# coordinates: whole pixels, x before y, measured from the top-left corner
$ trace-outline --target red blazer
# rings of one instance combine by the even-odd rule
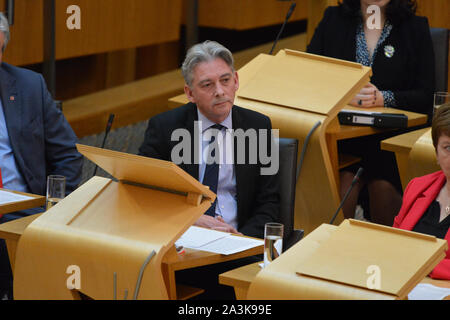
[[[446,178],[441,170],[434,173],[420,177],[411,180],[404,192],[402,206],[399,213],[394,220],[394,227],[407,230],[412,230],[422,216],[431,204],[437,197],[439,193],[446,181]],[[433,278],[450,280],[450,250],[447,250],[445,259],[442,260],[433,270],[429,276]],[[445,236],[445,240],[450,241],[450,229]]]

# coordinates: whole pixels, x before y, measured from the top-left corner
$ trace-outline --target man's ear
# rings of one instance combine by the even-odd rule
[[[235,90],[237,91],[239,88],[239,79],[237,71],[236,70],[234,74],[235,80]]]
[[[184,91],[189,101],[193,103],[197,103],[195,101],[195,98],[193,96],[192,91],[188,85],[186,84],[185,83],[184,90]]]

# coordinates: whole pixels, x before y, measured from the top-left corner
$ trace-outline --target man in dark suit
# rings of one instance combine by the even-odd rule
[[[264,169],[268,168],[267,163],[259,158],[253,161],[255,155],[260,155],[261,143],[266,145],[268,150],[273,152],[270,119],[264,115],[234,105],[235,94],[239,86],[238,75],[233,66],[233,58],[230,51],[216,42],[208,41],[191,47],[181,68],[185,79],[185,92],[190,102],[180,107],[158,115],[150,119],[143,143],[138,154],[174,162],[184,170],[204,184],[209,186],[217,195],[217,200],[205,214],[196,221],[196,225],[219,230],[264,238],[264,223],[278,221],[279,198],[276,174],[264,174]],[[190,285],[204,288],[207,292],[198,299],[229,299],[235,296],[231,287],[218,285],[218,274],[243,265],[260,260],[260,258],[250,257],[245,259],[187,270],[177,272],[177,281]],[[235,161],[209,161],[200,150],[206,150],[209,157],[217,156],[216,151],[222,155],[222,159],[231,159]],[[180,131],[186,133],[188,146],[180,152],[179,145],[186,141],[178,139]],[[235,133],[231,139],[226,133]],[[239,132],[244,139],[238,141]],[[210,147],[217,141],[216,149]],[[264,137],[258,132],[269,133]]]
[[[265,137],[256,136],[258,147],[262,138],[270,150],[271,134],[271,123],[268,117],[257,112],[242,108],[234,105],[235,94],[239,86],[238,74],[234,69],[232,56],[228,49],[215,42],[207,41],[191,48],[188,52],[182,68],[186,83],[185,91],[190,103],[156,116],[150,119],[143,144],[138,151],[140,155],[176,162],[173,158],[172,151],[181,142],[172,139],[172,133],[183,127],[195,140],[196,121],[202,121],[199,133],[205,135],[210,126],[219,124],[223,127],[218,131],[223,134],[232,129],[236,132],[258,132],[265,129],[269,134]],[[279,198],[276,175],[261,175],[261,169],[265,167],[258,158],[255,164],[249,161],[253,144],[248,138],[243,149],[234,144],[234,164],[220,164],[217,190],[218,200],[214,206],[215,216],[220,215],[219,220],[212,215],[205,214],[197,221],[196,225],[263,238],[265,223],[278,220]],[[195,162],[196,151],[192,142],[189,158],[178,165],[183,169],[204,184],[209,185],[204,179],[207,171],[207,166]],[[235,161],[241,156],[240,152],[245,152],[246,164]]]
[[[0,54],[0,157],[0,166],[4,188],[36,194],[45,195],[46,191],[46,179],[48,175],[62,175],[66,177],[66,192],[69,193],[76,188],[80,180],[82,164],[82,157],[77,151],[75,145],[77,138],[61,111],[57,109],[41,75],[25,69],[15,67],[1,61],[2,55],[9,39],[8,20],[0,13],[0,46],[2,50]],[[0,243],[0,299],[11,296],[11,275],[9,261],[3,239]],[[35,209],[7,214],[0,217],[0,223],[5,222],[42,211],[43,207]]]

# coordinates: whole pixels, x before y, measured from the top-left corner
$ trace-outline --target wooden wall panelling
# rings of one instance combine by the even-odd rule
[[[160,44],[137,48],[136,57],[136,80],[148,77],[172,70],[179,68],[180,64],[181,47],[179,41],[173,41]]]
[[[43,61],[43,25],[42,21],[43,9],[43,4],[42,0],[35,0],[31,1],[23,0],[15,0],[15,18],[14,25],[10,26],[11,39],[5,52],[4,57],[4,61],[14,65],[22,65],[39,63]],[[4,10],[6,0],[2,1],[2,11]]]
[[[57,40],[62,45],[57,45],[57,57],[69,57],[138,47],[170,41],[178,40],[181,17],[181,0],[162,1],[158,0],[76,0],[57,0]],[[67,15],[64,10],[71,4],[80,5],[82,17],[82,25],[81,30],[77,31],[68,30],[65,25]]]
[[[56,58],[61,59],[133,48],[145,46],[178,40],[181,20],[181,6],[182,0],[172,0],[168,1],[152,0],[57,0],[56,4]],[[42,26],[42,0],[15,0],[15,24],[11,28],[11,45],[5,55],[5,61],[17,65],[26,65],[42,62]],[[78,5],[81,10],[81,30],[69,30],[66,25],[66,21],[69,16],[66,12],[68,5]]]
[[[270,0],[243,0],[235,1],[213,0],[199,0],[199,9],[198,18],[199,26],[231,29],[238,30],[243,30],[262,27],[279,24],[283,23],[291,2],[285,2]],[[307,18],[307,0],[296,0],[297,6],[289,21],[301,20]]]

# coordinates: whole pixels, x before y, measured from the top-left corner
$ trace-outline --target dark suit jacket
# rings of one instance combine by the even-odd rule
[[[261,163],[253,164],[236,164],[236,146],[235,144],[235,164],[238,213],[238,230],[245,235],[264,238],[264,226],[266,222],[278,221],[279,203],[279,196],[276,176],[265,176],[260,174]],[[171,150],[180,142],[171,140],[171,133],[178,128],[186,128],[194,138],[194,121],[198,120],[196,104],[189,103],[180,107],[158,115],[150,119],[143,143],[139,150],[140,155],[171,161]],[[233,105],[232,117],[233,129],[257,129],[271,129],[271,123],[269,118],[259,113]],[[191,163],[178,165],[198,181],[199,166],[193,162],[194,150],[192,143],[191,154]],[[248,150],[248,141],[245,149]]]
[[[46,177],[51,174],[66,176],[66,193],[71,192],[77,187],[81,177],[82,157],[77,151],[75,145],[77,138],[61,111],[58,110],[49,92],[41,75],[29,70],[12,66],[2,62],[0,70],[0,93],[4,110],[5,118],[11,145],[18,167],[31,193],[46,195]]]
[[[425,114],[432,115],[433,97],[435,85],[435,72],[433,47],[427,17],[412,16],[399,24],[395,24],[389,36],[377,51],[372,68],[373,74],[371,81],[379,90],[389,90],[393,91],[398,108]],[[340,7],[327,7],[322,20],[318,26],[310,43],[307,48],[307,52],[350,61],[356,61],[356,31],[360,20],[359,16],[353,18],[345,16]],[[386,57],[384,53],[384,45],[391,45],[396,49],[392,58]]]
[[[415,226],[434,200],[436,199],[440,192],[446,181],[446,178],[442,171],[437,172],[416,178],[410,181],[404,193],[402,206],[399,213],[394,220],[394,227],[409,230],[413,230]],[[434,278],[445,279],[450,280],[450,250],[447,250],[445,259],[440,262],[433,270],[430,276]],[[450,240],[450,229],[444,238],[449,242]]]

